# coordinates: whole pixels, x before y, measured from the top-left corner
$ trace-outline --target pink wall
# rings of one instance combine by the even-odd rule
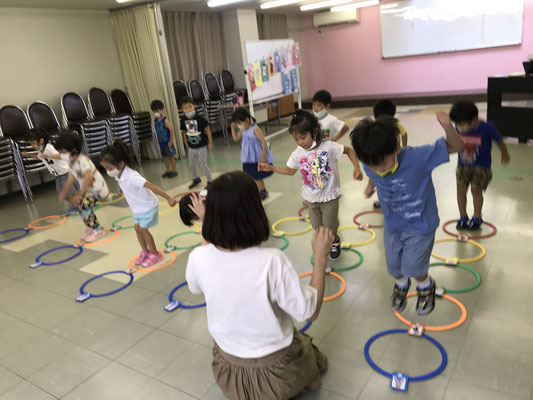
[[[522,63],[533,50],[533,0],[525,0],[523,39],[523,45],[429,55],[387,59],[381,58],[381,35],[379,5],[360,9],[360,23],[322,28],[322,36],[312,25],[312,16],[308,15],[302,17],[303,35],[303,45],[305,52],[304,66],[307,79],[307,92],[310,96],[317,90],[328,89],[334,97],[377,97],[381,95],[393,95],[402,97],[416,94],[477,93],[486,91],[487,76],[523,71]]]

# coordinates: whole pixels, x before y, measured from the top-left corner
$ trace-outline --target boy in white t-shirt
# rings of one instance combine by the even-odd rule
[[[333,141],[337,141],[348,132],[349,128],[345,123],[328,112],[331,106],[332,98],[331,94],[325,90],[320,90],[313,95],[312,104],[313,112],[319,122],[322,131],[323,141],[331,140]]]

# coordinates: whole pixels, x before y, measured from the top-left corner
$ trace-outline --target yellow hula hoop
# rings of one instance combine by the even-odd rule
[[[202,232],[202,228],[199,226],[198,221],[195,221],[193,225],[193,229],[197,232],[201,233]]]
[[[273,231],[275,235],[282,236],[295,236],[299,235],[304,234],[312,230],[312,226],[309,220],[304,218],[296,217],[287,217],[279,220],[273,223],[272,227],[272,231]],[[296,232],[288,232],[280,230],[277,230],[276,227],[281,223],[282,223],[287,221],[300,221],[308,223],[309,225],[306,229]]]
[[[360,226],[354,225],[348,225],[350,226],[345,226],[338,228],[338,232],[349,229],[361,230],[369,232],[371,234],[371,238],[365,241],[353,243],[347,242],[342,242],[341,245],[342,248],[361,246],[372,243],[376,238],[376,234],[375,233],[372,229],[364,227],[362,229]]]
[[[177,202],[175,206],[170,208],[167,210],[160,212],[159,211],[159,216],[165,215],[170,213],[178,207],[178,203]],[[165,201],[161,201],[160,200],[159,205],[167,204],[167,202]]]
[[[119,202],[125,198],[124,194],[122,193],[110,193],[110,195],[111,197],[119,195],[119,197],[115,199],[107,201],[99,201],[99,203],[101,206],[113,204]]]
[[[443,261],[447,264],[454,265],[458,263],[465,263],[478,261],[482,259],[486,254],[486,249],[479,243],[475,241],[470,239],[465,241],[458,238],[445,238],[443,239],[439,239],[434,242],[434,244],[445,242],[452,242],[469,243],[481,249],[481,253],[474,257],[462,259],[456,258],[447,258],[439,256],[432,252],[431,256],[435,258]]]

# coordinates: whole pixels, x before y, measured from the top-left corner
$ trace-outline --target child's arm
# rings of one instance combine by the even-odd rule
[[[282,174],[287,175],[293,175],[296,173],[297,169],[293,169],[286,166],[280,167],[282,166],[275,166],[265,163],[259,163],[258,166],[258,171],[265,171],[269,172],[271,171]]]
[[[166,199],[170,207],[174,207],[176,204],[176,200],[171,197],[167,193],[157,186],[148,181],[146,181],[144,185],[144,187],[148,189],[162,197]]]
[[[207,133],[208,141],[208,149],[212,152],[214,147],[213,144],[212,134],[209,126],[208,125],[205,129],[206,135]]]
[[[184,129],[181,130],[184,144],[184,146],[186,150],[187,152],[189,148],[188,144],[188,140],[186,132],[186,130],[182,130]]]
[[[242,136],[242,132],[237,127],[236,123],[234,122],[232,122],[231,127],[231,131],[233,139],[236,142],[240,140]]]
[[[497,144],[502,154],[501,157],[501,163],[505,165],[509,163],[510,161],[510,156],[507,149],[506,145],[502,139],[501,141],[497,142]]]
[[[42,157],[46,159],[51,159],[60,160],[61,158],[60,154],[58,153],[56,154],[42,153]]]
[[[254,133],[256,137],[260,140],[262,146],[262,150],[261,163],[266,163],[267,161],[267,144],[263,134],[261,130],[257,125],[254,129]]]
[[[344,125],[340,131],[338,133],[332,140],[336,142],[337,141],[348,132],[349,128],[348,125],[344,124]]]
[[[21,156],[25,158],[29,158],[38,159],[37,154],[34,154],[26,152],[20,152]]]
[[[364,191],[364,194],[366,198],[369,198],[374,194],[375,190],[375,186],[371,178],[369,178],[367,186]]]
[[[312,246],[314,257],[314,262],[312,275],[310,283],[310,286],[317,289],[317,303],[315,312],[308,320],[313,321],[318,317],[323,300],[325,283],[325,278],[326,258],[331,248],[334,238],[332,231],[328,228],[321,226],[320,225],[315,232],[312,239]]]
[[[170,134],[168,146],[169,148],[172,147],[174,138],[174,132],[172,127],[168,119],[169,118],[165,119],[165,126],[168,130],[169,129]]]
[[[452,124],[449,115],[445,112],[439,111],[435,113],[435,114],[439,123],[443,128],[445,132],[445,138],[446,142],[447,150],[449,154],[455,153],[463,149],[464,145],[463,141]]]
[[[59,195],[59,201],[63,201],[65,198],[68,191],[73,185],[75,181],[75,179],[71,172],[70,174],[69,172],[65,186],[64,186]]]
[[[351,148],[343,145],[344,149],[343,154],[346,154],[354,166],[353,175],[353,179],[356,180],[362,180],[363,176],[360,169],[358,160],[355,151]]]

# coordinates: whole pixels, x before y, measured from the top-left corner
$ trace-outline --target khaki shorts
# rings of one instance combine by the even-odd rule
[[[470,184],[473,191],[484,191],[487,189],[488,185],[492,179],[492,172],[490,168],[481,167],[475,166],[462,166],[456,168],[456,178],[458,187],[466,187],[467,189]]]
[[[325,226],[332,230],[333,234],[337,234],[337,232],[339,225],[338,213],[339,209],[339,198],[330,201],[324,202],[306,202],[308,208],[310,221],[314,229],[316,229],[320,226]]]

